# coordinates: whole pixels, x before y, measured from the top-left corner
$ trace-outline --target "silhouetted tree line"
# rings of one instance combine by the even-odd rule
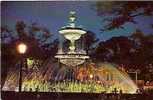
[[[12,67],[16,65],[20,60],[20,56],[18,52],[17,51],[17,45],[22,42],[24,42],[28,47],[27,51],[25,55],[26,58],[31,57],[35,59],[37,59],[46,60],[49,56],[54,57],[55,53],[57,52],[58,46],[58,39],[53,40],[55,41],[47,42],[52,36],[52,34],[49,30],[42,26],[40,26],[36,23],[32,23],[31,25],[27,25],[26,23],[22,21],[19,21],[16,23],[15,30],[12,30],[7,27],[8,26],[1,27],[1,40],[2,38],[1,45],[1,49],[2,63],[1,61],[2,68],[1,73],[2,71],[2,80],[5,80],[9,67]],[[3,83],[5,81],[2,81],[2,85]]]
[[[153,15],[153,2],[151,1],[140,1],[142,2],[138,1],[112,1],[108,2],[102,1],[97,1],[95,5],[93,7],[95,11],[96,11],[98,15],[102,17],[103,19],[102,23],[108,23],[100,30],[104,31],[108,30],[119,29],[119,28],[124,29],[125,27],[123,26],[127,23],[131,23],[135,25],[139,23],[137,20],[134,20],[138,17],[143,16],[148,16],[152,17]],[[152,27],[153,25],[153,23],[149,25]]]
[[[106,41],[103,41],[99,42],[98,46],[95,48],[93,53],[91,59],[93,58],[93,60],[101,62],[101,61],[105,61],[115,63],[119,65],[124,65],[125,69],[130,70],[128,69],[140,70],[139,74],[140,74],[139,78],[141,79],[152,80],[153,78],[153,70],[152,72],[153,65],[153,35],[145,35],[140,31],[138,30],[130,36],[128,37],[121,36],[119,37],[113,37],[110,39]],[[148,67],[148,66],[152,66],[152,67]]]

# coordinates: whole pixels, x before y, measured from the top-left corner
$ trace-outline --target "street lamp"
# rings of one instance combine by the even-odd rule
[[[19,75],[20,73],[19,78],[19,92],[21,92],[22,88],[22,68],[24,65],[24,54],[26,53],[27,49],[27,45],[23,43],[20,43],[17,47],[17,51],[18,51],[21,57],[21,63],[20,67],[20,71]]]
[[[27,50],[27,48],[26,44],[22,43],[20,43],[17,47],[18,52],[21,54],[25,54],[26,50]]]

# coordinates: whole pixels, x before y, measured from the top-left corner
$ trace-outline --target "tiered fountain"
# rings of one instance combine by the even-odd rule
[[[67,52],[61,52],[59,49],[59,51],[55,57],[56,58],[58,58],[62,64],[64,64],[68,66],[76,66],[84,63],[87,58],[88,60],[89,56],[86,55],[86,51],[82,50],[79,50],[84,52],[80,52],[76,51],[75,41],[79,39],[80,39],[81,35],[86,34],[86,31],[81,28],[79,28],[79,27],[75,25],[76,18],[75,13],[76,12],[72,11],[70,13],[69,20],[69,24],[66,26],[60,29],[59,32],[61,34],[68,40],[70,41],[69,51]]]
[[[121,71],[117,69],[118,65],[107,63],[101,62],[103,63],[89,63],[91,62],[86,63],[86,65],[83,64],[89,57],[83,49],[81,49],[78,51],[75,45],[75,41],[79,39],[80,39],[81,35],[86,34],[85,30],[75,25],[76,15],[75,17],[75,12],[70,12],[69,20],[69,24],[59,30],[59,33],[63,35],[66,39],[70,41],[69,50],[67,51],[62,51],[62,48],[59,48],[59,50],[55,57],[59,59],[60,63],[61,63],[69,67],[58,66],[57,62],[54,63],[51,59],[45,61],[48,63],[44,63],[44,65],[37,70],[39,71],[33,70],[28,73],[24,74],[23,79],[22,90],[25,91],[29,91],[50,92],[70,92],[81,93],[79,92],[86,93],[100,93],[104,92],[109,93],[113,93],[114,89],[120,91],[121,89],[123,93],[135,93],[137,89],[136,85],[131,79],[126,72],[122,71]],[[13,70],[14,66],[10,70],[5,83],[2,89],[4,91],[12,91],[17,89],[18,84],[17,82],[18,70]],[[34,62],[30,65],[32,66],[30,67],[35,66]],[[18,69],[18,66],[14,67]],[[71,67],[71,66],[75,66],[76,67]]]

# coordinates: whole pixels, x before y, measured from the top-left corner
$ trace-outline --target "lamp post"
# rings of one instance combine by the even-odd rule
[[[21,58],[20,67],[19,80],[19,92],[23,91],[22,90],[22,68],[24,64],[24,55],[26,52],[27,48],[26,44],[22,43],[20,43],[17,47],[18,53],[20,54]]]

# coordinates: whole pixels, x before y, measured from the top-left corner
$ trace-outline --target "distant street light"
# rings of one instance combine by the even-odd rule
[[[22,90],[22,68],[24,65],[24,54],[26,53],[27,49],[27,45],[23,43],[20,43],[17,47],[17,49],[19,53],[21,56],[21,60],[20,69],[19,82],[19,92],[23,91]]]
[[[89,76],[91,80],[93,77],[93,75],[91,74]]]

